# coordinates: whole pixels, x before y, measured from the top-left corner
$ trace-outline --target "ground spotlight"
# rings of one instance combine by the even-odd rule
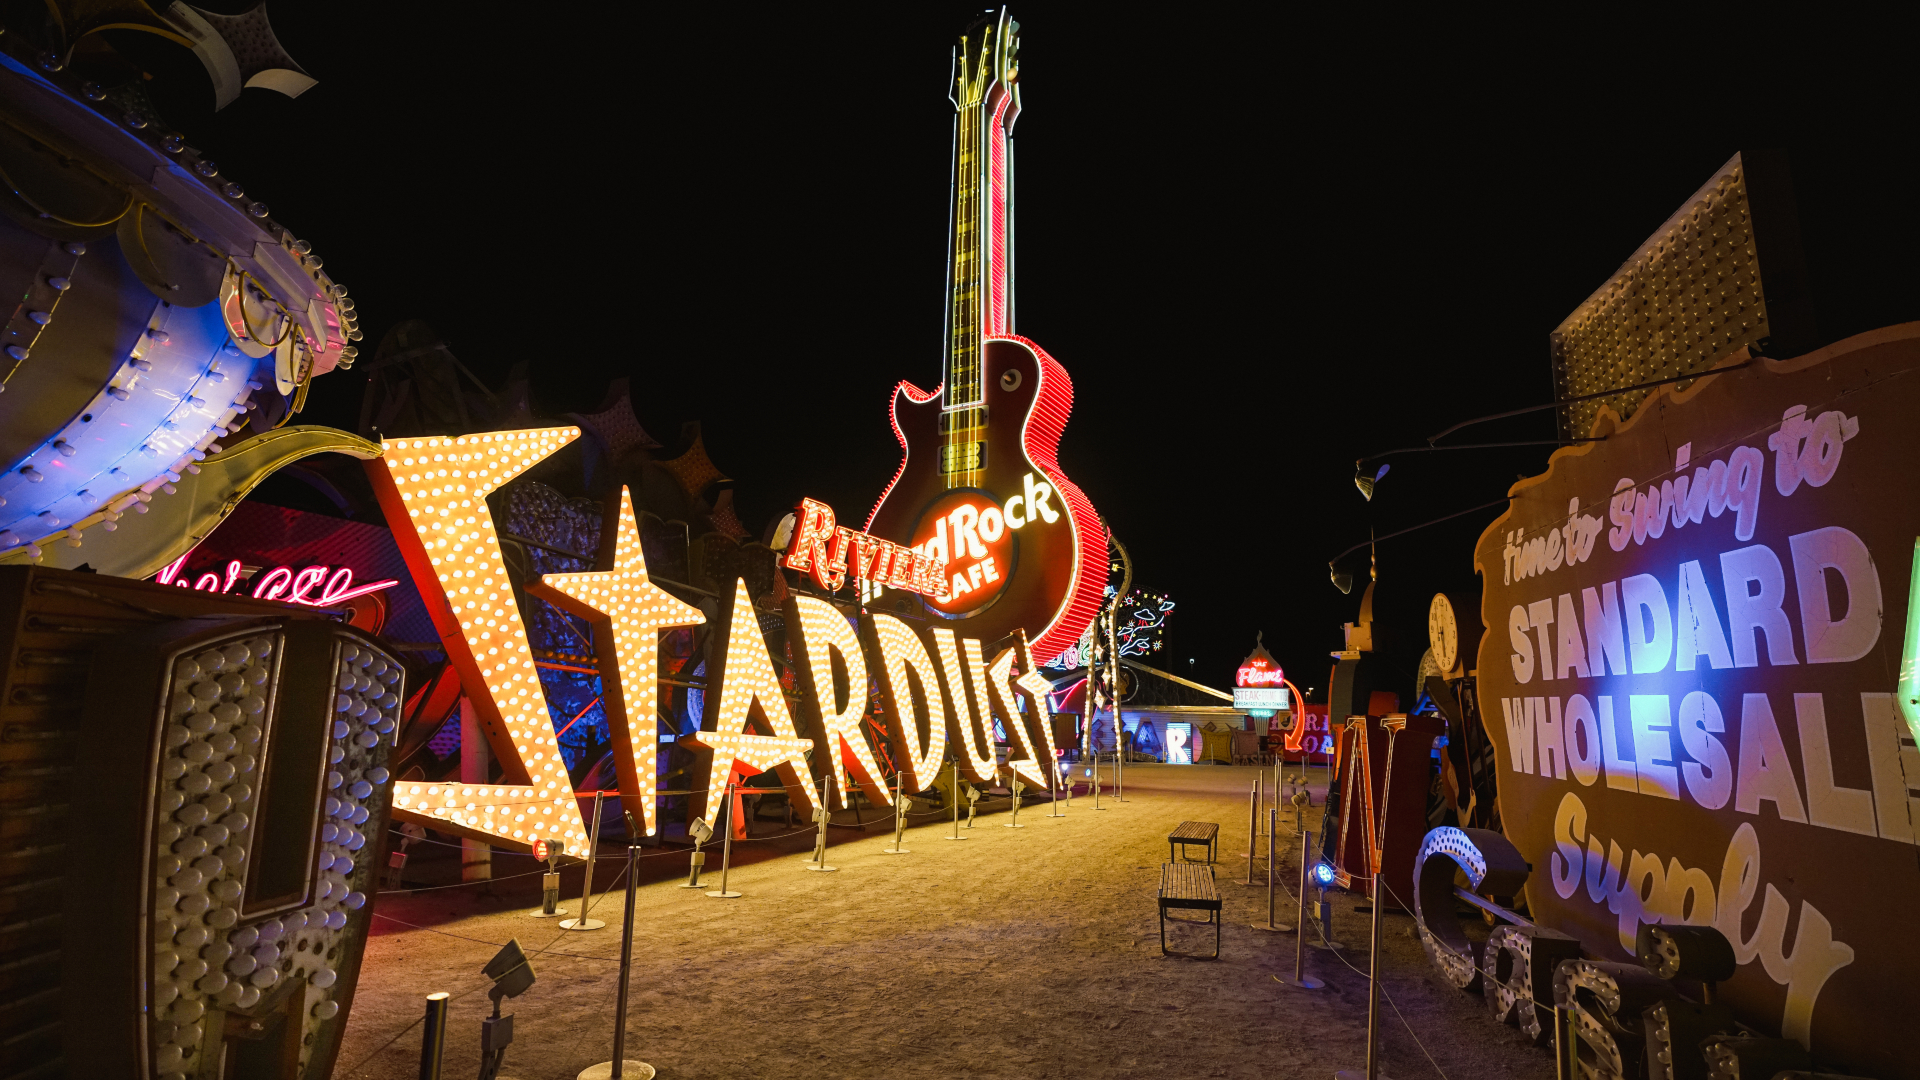
[[[1331,864],[1323,860],[1316,863],[1313,867],[1311,873],[1314,880],[1320,887],[1324,888],[1331,885],[1335,879],[1335,870]]]

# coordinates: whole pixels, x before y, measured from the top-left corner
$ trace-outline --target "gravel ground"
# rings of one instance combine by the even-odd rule
[[[943,839],[952,826],[935,820],[908,830],[909,855],[886,856],[887,829],[833,828],[829,875],[802,871],[812,833],[737,845],[729,886],[745,896],[726,901],[676,886],[688,872],[684,851],[653,849],[641,863],[626,1055],[652,1063],[663,1077],[1040,1078],[1331,1077],[1336,1069],[1364,1070],[1366,979],[1326,954],[1309,949],[1307,970],[1329,983],[1318,992],[1290,988],[1295,937],[1251,929],[1265,918],[1266,889],[1246,887],[1247,805],[1256,767],[1128,766],[1126,803],[1077,797],[1061,820],[1028,803],[1014,831],[1004,811],[983,815],[965,843]],[[490,1009],[480,968],[510,936],[535,955],[536,986],[508,1004],[517,1035],[502,1075],[523,1080],[565,1080],[611,1056],[623,891],[608,892],[593,909],[607,929],[569,934],[527,914],[539,897],[530,859],[496,856],[494,885],[381,896],[335,1077],[347,1080],[417,1076],[423,995],[453,992],[445,1076],[476,1074],[480,1020]],[[1550,1055],[1493,1022],[1478,998],[1446,986],[1426,963],[1406,915],[1388,915],[1383,926],[1383,986],[1426,1050],[1383,1002],[1384,1076],[1544,1080],[1554,1074]],[[1220,822],[1219,886],[1226,906],[1221,960],[1161,956],[1154,898],[1169,830],[1184,819]],[[1357,944],[1346,957],[1364,972],[1369,916],[1353,913],[1358,897],[1334,893],[1336,938]],[[624,890],[622,848],[605,845],[596,885]],[[1168,931],[1175,949],[1210,951],[1212,929],[1185,925]],[[1284,823],[1281,864],[1297,882],[1298,852]],[[564,874],[563,906],[577,906],[580,872]],[[431,856],[416,854],[415,867],[430,880]],[[451,848],[446,851],[442,875],[458,875]],[[1281,893],[1281,921],[1291,923],[1290,898]],[[785,831],[769,820],[757,832]]]

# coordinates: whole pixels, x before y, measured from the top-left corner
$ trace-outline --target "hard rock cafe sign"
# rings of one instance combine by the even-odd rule
[[[1864,333],[1794,361],[1735,358],[1683,390],[1661,389],[1623,425],[1601,420],[1602,441],[1556,451],[1545,474],[1514,485],[1511,509],[1481,537],[1476,562],[1485,583],[1478,691],[1502,770],[1497,781],[1505,833],[1532,868],[1525,895],[1535,921],[1571,936],[1591,959],[1631,962],[1642,927],[1716,926],[1732,945],[1737,968],[1718,996],[1746,1024],[1810,1047],[1815,1057],[1875,1077],[1920,1077],[1920,1044],[1894,1036],[1920,1004],[1920,937],[1910,911],[1920,888],[1920,622],[1915,621],[1920,504],[1905,496],[1920,473],[1920,323]]]

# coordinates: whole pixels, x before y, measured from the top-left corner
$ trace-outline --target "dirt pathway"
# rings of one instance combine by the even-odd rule
[[[1258,768],[1129,766],[1126,803],[1096,812],[1079,796],[1063,820],[1026,807],[1018,830],[1002,828],[1007,813],[984,814],[966,842],[947,841],[944,821],[909,829],[906,856],[882,855],[889,833],[834,829],[833,875],[802,871],[811,835],[738,845],[730,885],[745,896],[723,901],[683,888],[686,854],[672,851],[642,861],[628,1039],[629,1056],[651,1062],[667,1078],[1054,1078],[1323,1077],[1364,1066],[1366,979],[1311,949],[1307,968],[1330,985],[1309,993],[1277,982],[1292,975],[1294,937],[1249,928],[1266,917],[1266,889],[1246,888],[1247,791]],[[416,1076],[423,995],[440,989],[455,993],[445,1075],[464,1077],[477,1072],[479,1022],[489,1008],[480,968],[510,936],[535,955],[536,987],[510,1004],[517,1036],[504,1074],[522,1080],[571,1080],[582,1067],[610,1058],[623,893],[609,893],[594,910],[607,929],[563,936],[550,922],[529,918],[539,877],[497,882],[493,898],[466,887],[382,897],[336,1078],[347,1080]],[[1552,1060],[1431,973],[1406,916],[1389,915],[1383,929],[1383,985],[1450,1080],[1552,1077]],[[1154,896],[1169,830],[1185,818],[1222,824],[1218,881],[1226,906],[1222,957],[1218,962],[1161,957]],[[1386,1074],[1398,1079],[1441,1076],[1384,1004]],[[1364,971],[1367,917],[1352,913],[1357,898],[1335,893],[1336,937],[1359,945],[1348,958]],[[1185,926],[1170,931],[1176,948],[1211,950],[1212,930]],[[1297,881],[1297,849],[1283,825],[1283,864]],[[496,858],[496,875],[530,870],[531,860]],[[620,848],[611,845],[598,879],[610,885]],[[566,874],[565,905],[576,904],[580,875]]]

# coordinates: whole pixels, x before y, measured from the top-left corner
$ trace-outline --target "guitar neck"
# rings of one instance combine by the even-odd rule
[[[986,337],[1009,334],[1011,301],[1010,130],[1019,109],[1010,42],[1017,25],[1002,17],[975,35],[963,36],[956,60],[954,99],[957,109],[954,153],[944,406],[952,410],[978,405],[983,399],[981,347]]]

